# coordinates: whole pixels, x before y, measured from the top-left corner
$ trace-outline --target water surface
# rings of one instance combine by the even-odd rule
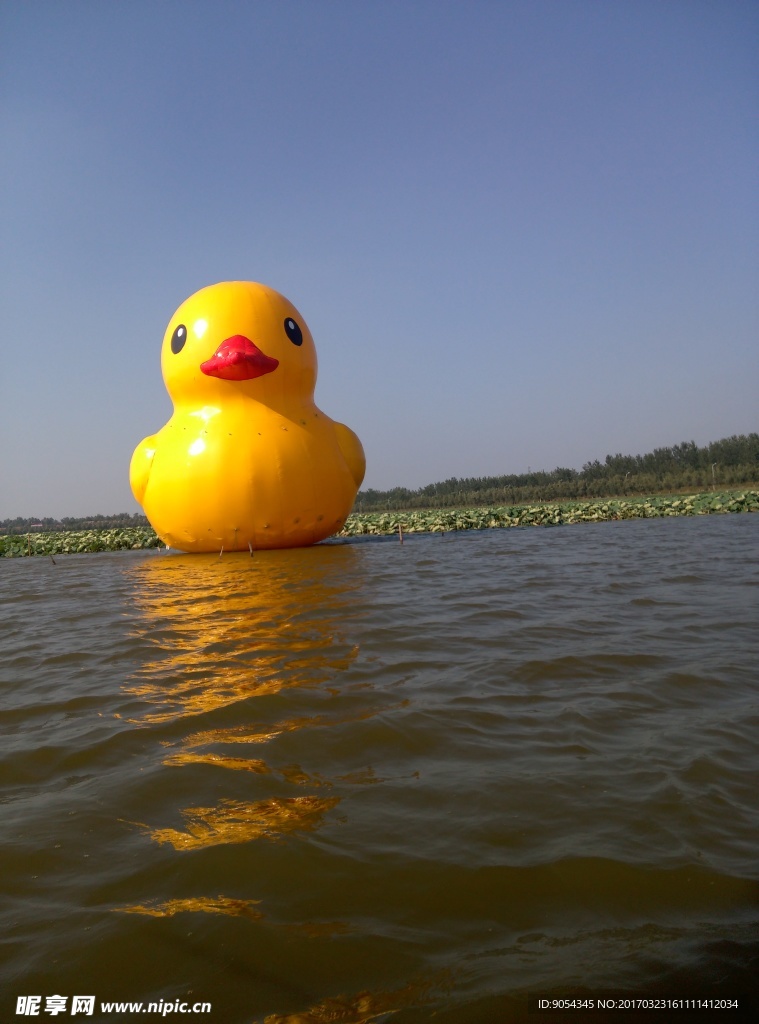
[[[1,561],[3,652],[1,675],[0,1015],[13,1020],[18,995],[93,994],[100,1000],[210,1000],[216,1022],[439,1021],[451,1024],[526,1018],[526,993],[754,994],[759,940],[758,804],[759,516],[743,515],[603,523],[547,529],[515,529],[326,544],[310,549],[217,557],[138,552]]]

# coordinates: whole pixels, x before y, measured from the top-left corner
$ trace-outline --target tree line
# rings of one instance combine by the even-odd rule
[[[745,435],[734,435],[700,447],[691,441],[668,447],[658,448],[644,455],[608,454],[604,461],[596,460],[584,464],[580,471],[560,466],[551,471],[540,471],[490,477],[452,478],[414,490],[398,487],[385,491],[367,489],[359,492],[354,511],[491,505],[654,494],[688,490],[703,491],[718,487],[722,489],[758,483],[759,479],[759,433]]]
[[[104,529],[113,529],[127,527],[144,527],[149,525],[147,518],[141,514],[120,513],[112,515],[98,515],[80,518],[74,517],[65,517],[58,519],[47,517],[19,517],[0,521],[0,533],[17,534]]]

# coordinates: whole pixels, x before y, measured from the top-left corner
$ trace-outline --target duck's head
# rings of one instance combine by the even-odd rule
[[[208,286],[195,293],[179,307],[170,321],[164,336],[161,359],[163,376],[168,392],[175,401],[199,398],[223,401],[234,394],[254,397],[266,404],[280,404],[286,400],[308,401],[312,400],[317,370],[316,352],[309,329],[295,307],[280,293],[260,283],[237,281]]]

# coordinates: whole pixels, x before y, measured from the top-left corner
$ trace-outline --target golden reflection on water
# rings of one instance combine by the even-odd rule
[[[157,724],[206,713],[257,696],[274,694],[287,687],[313,687],[326,684],[352,664],[359,651],[344,641],[340,623],[350,615],[350,592],[361,583],[360,562],[351,546],[335,546],[328,549],[257,553],[253,559],[239,554],[223,557],[157,555],[141,562],[131,571],[139,620],[134,636],[151,644],[156,653],[125,685],[127,692],[152,706],[132,723]]]
[[[191,734],[182,741],[182,746],[191,750],[214,744],[223,744],[240,743],[251,744],[265,743],[285,733],[313,727],[333,727],[339,725],[369,720],[381,711],[409,706],[408,698],[390,705],[385,705],[381,708],[374,708],[337,716],[318,715],[312,716],[300,716],[282,720],[265,727],[242,726],[229,728],[207,730]]]
[[[113,908],[115,912],[141,915],[158,918],[171,917],[181,913],[205,913],[244,917],[250,920],[259,921],[265,920],[265,914],[258,908],[262,901],[227,897],[220,895],[216,897],[198,897],[173,899],[165,901],[131,905]],[[321,938],[349,934],[351,930],[345,921],[306,921],[293,924],[274,925],[283,931],[296,932],[309,938]]]
[[[181,766],[191,764],[207,764],[222,767],[233,770],[244,770],[251,771],[257,774],[271,774],[271,769],[264,760],[257,759],[225,756],[211,753],[201,754],[190,752],[179,752],[164,759],[163,764],[169,766]]]
[[[388,711],[388,705],[354,714],[331,717],[327,716],[305,716],[278,722],[275,726],[259,730],[244,726],[228,729],[208,730],[190,735],[181,743],[185,748],[169,755],[163,759],[163,764],[169,766],[182,766],[190,764],[201,764],[268,775],[275,772],[291,784],[331,787],[336,782],[346,782],[353,785],[375,784],[386,780],[376,775],[371,766],[337,777],[333,781],[317,773],[310,774],[297,764],[289,764],[273,768],[262,759],[238,757],[209,752],[198,752],[199,748],[212,745],[234,743],[257,744],[267,742],[286,732],[317,726],[328,727],[351,722],[368,720],[382,711]],[[409,705],[406,699],[389,706],[394,709]]]
[[[283,688],[324,686],[329,693],[336,694],[335,680],[355,659],[359,649],[345,640],[342,628],[351,615],[352,592],[362,585],[361,560],[349,546],[328,548],[217,557],[159,555],[140,562],[131,573],[138,617],[135,635],[155,652],[125,684],[126,692],[146,702],[147,710],[129,721],[146,727],[209,716],[231,704],[239,703],[241,724],[206,728],[174,740],[159,740],[167,749],[161,761],[166,767],[205,766],[264,776],[275,774],[293,786],[324,787],[333,784],[293,763],[273,768],[263,759],[237,755],[218,749],[225,744],[260,745],[290,731],[372,717],[380,708],[342,716],[308,715],[294,716],[268,724],[251,721],[255,698],[280,692]],[[224,797],[217,805],[181,809],[185,824],[183,829],[140,826],[156,843],[184,851],[264,839],[271,840],[315,829],[340,798],[303,795],[249,801]]]
[[[291,798],[274,798],[253,802],[224,799],[218,807],[188,808],[182,812],[187,821],[187,832],[169,828],[149,830],[149,836],[159,844],[170,843],[178,852],[231,843],[242,843],[263,838],[275,841],[286,834],[299,831],[310,831],[317,827],[325,812],[339,803],[339,798],[320,798],[311,795]]]
[[[413,979],[403,987],[390,991],[364,991],[351,995],[343,994],[327,998],[305,1010],[293,1013],[267,1015],[264,1019],[264,1024],[368,1024],[380,1017],[397,1012],[407,1007],[429,1005],[443,992],[451,989],[454,973],[447,968],[425,976]]]
[[[119,912],[138,914],[154,917],[170,917],[179,913],[192,912],[200,912],[233,916],[242,916],[257,920],[263,917],[262,912],[252,909],[261,901],[236,899],[219,895],[215,898],[209,897],[199,897],[169,900],[162,903],[150,904],[139,904],[116,908]]]

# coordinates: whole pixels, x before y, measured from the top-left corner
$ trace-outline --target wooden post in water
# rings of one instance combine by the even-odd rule
[[[400,543],[402,546],[403,542],[403,537],[402,524],[400,523],[398,524],[399,536]]]

